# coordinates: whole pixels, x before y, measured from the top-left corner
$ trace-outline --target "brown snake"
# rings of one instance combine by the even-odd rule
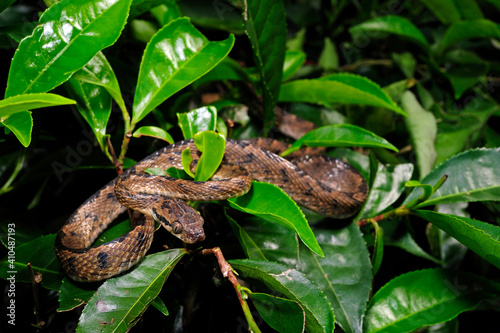
[[[144,169],[154,167],[166,168],[173,167],[182,169],[181,152],[189,146],[195,165],[201,154],[192,140],[182,141],[168,146],[152,154],[113,180],[92,196],[73,213],[57,235],[55,250],[62,267],[71,278],[78,281],[98,281],[119,274],[137,263],[146,253],[152,242],[154,230],[154,220],[158,221],[171,233],[187,243],[194,243],[204,240],[203,219],[185,200],[196,201],[222,200],[242,195],[249,190],[252,180],[272,183],[284,190],[297,203],[322,215],[337,218],[346,218],[352,215],[362,206],[367,194],[367,183],[358,171],[342,161],[326,156],[302,156],[290,162],[275,154],[284,149],[282,142],[266,139],[257,139],[245,141],[238,141],[227,139],[224,158],[220,168],[210,181],[204,182],[186,181],[168,177],[148,175],[144,173]],[[133,229],[125,235],[110,242],[96,247],[91,247],[93,242],[105,228],[127,208],[131,209]],[[268,150],[258,147],[265,146]]]

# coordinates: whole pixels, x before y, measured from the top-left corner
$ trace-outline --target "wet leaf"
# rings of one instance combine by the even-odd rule
[[[219,42],[211,42],[196,29],[187,18],[179,18],[159,30],[153,37],[146,47],[141,64],[134,98],[132,123],[136,124],[155,108],[171,96],[209,71],[227,56],[234,43],[234,36],[230,35],[226,40]]]
[[[215,131],[217,122],[217,109],[211,105],[207,107],[203,107],[192,110],[186,113],[177,113],[178,121],[180,127],[182,131],[183,135],[185,139],[189,139],[194,138],[195,134],[199,132],[206,131]]]
[[[13,114],[34,109],[42,108],[46,107],[64,105],[71,105],[76,103],[75,101],[64,97],[59,95],[48,93],[36,93],[32,94],[26,94],[9,97],[0,101],[0,120]]]
[[[197,181],[207,181],[217,170],[224,156],[225,148],[225,140],[223,136],[215,132],[209,131],[204,131],[196,134],[195,133],[194,140],[196,146],[202,153],[197,165],[194,180]]]

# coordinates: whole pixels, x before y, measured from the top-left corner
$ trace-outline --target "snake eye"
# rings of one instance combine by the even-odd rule
[[[172,224],[172,229],[173,233],[178,234],[182,233],[183,229],[183,227],[181,223],[177,221],[174,221]]]

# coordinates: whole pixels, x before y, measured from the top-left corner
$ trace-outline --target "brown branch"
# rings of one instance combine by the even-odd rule
[[[32,284],[34,304],[34,312],[36,317],[36,321],[37,321],[36,325],[39,331],[41,329],[45,326],[45,322],[42,320],[40,307],[39,290],[39,286],[42,280],[42,278],[41,274],[35,274],[30,263],[27,263],[27,266],[30,273],[30,276]]]
[[[108,146],[110,154],[112,157],[114,166],[116,170],[118,175],[120,175],[123,171],[123,164],[122,166],[119,160],[118,160],[109,136],[107,138]]]

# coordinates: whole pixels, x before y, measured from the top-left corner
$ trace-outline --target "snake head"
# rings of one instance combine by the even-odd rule
[[[160,207],[154,207],[152,210],[154,219],[163,225],[163,227],[172,234],[186,243],[190,244],[199,242],[205,240],[205,235],[203,227],[204,220],[195,209],[182,200],[173,198],[169,198],[162,202]]]

